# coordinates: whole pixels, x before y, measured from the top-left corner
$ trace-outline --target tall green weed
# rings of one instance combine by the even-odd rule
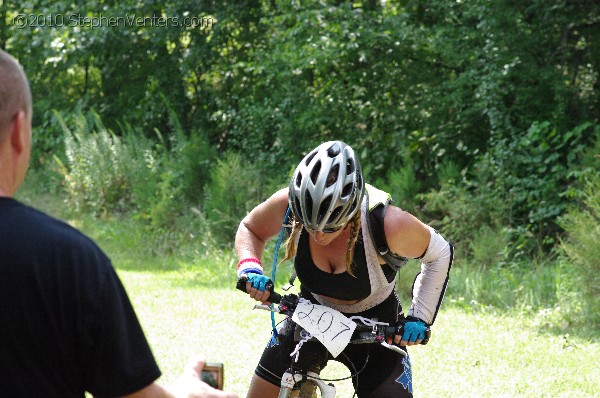
[[[567,234],[561,243],[560,247],[565,256],[565,268],[568,272],[568,278],[564,279],[561,290],[563,301],[568,308],[572,309],[572,313],[581,317],[592,320],[592,324],[600,329],[600,194],[600,175],[592,174],[585,185],[583,192],[583,205],[571,208],[567,215],[561,219],[561,223]]]
[[[258,169],[240,155],[235,153],[226,153],[215,165],[210,174],[210,181],[206,189],[204,210],[207,218],[211,225],[212,232],[218,241],[224,244],[229,244],[233,242],[238,225],[248,211],[258,204],[262,198],[265,182]]]
[[[498,263],[507,262],[519,255],[517,246],[511,241],[512,237],[507,221],[509,210],[505,201],[495,193],[493,189],[483,181],[470,181],[462,178],[457,184],[443,184],[439,190],[433,190],[418,196],[423,203],[419,210],[423,220],[439,230],[456,245],[457,252],[464,258],[472,258],[484,267]]]
[[[63,127],[65,146],[65,158],[55,157],[67,194],[67,201],[75,211],[88,213],[100,218],[117,213],[124,213],[143,220],[150,236],[149,247],[153,252],[171,251],[187,241],[203,238],[210,240],[210,234],[206,227],[206,217],[201,213],[203,190],[209,175],[209,166],[213,157],[212,150],[199,134],[189,137],[184,133],[175,116],[172,120],[173,131],[165,138],[157,130],[153,139],[128,125],[122,125],[120,135],[105,127],[97,113],[91,111],[85,114],[80,112],[75,115],[55,115]]]
[[[414,164],[407,155],[404,163],[400,168],[389,171],[385,180],[376,183],[379,188],[389,192],[394,200],[395,205],[411,212],[417,207],[418,200],[417,195],[420,191],[423,184],[417,177],[414,168]]]
[[[118,212],[131,210],[133,206],[132,195],[132,181],[136,178],[133,174],[136,169],[143,168],[134,163],[138,158],[132,153],[133,147],[137,150],[150,150],[149,143],[138,142],[147,148],[126,145],[122,139],[109,130],[105,128],[98,114],[92,111],[86,115],[82,114],[73,119],[74,123],[68,126],[60,114],[56,115],[63,127],[65,144],[66,165],[56,156],[60,171],[64,177],[65,187],[69,195],[68,203],[77,211],[87,212],[97,215],[105,215],[112,212]]]

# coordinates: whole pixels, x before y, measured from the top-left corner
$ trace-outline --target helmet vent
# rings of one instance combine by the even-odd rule
[[[312,219],[313,199],[309,191],[306,193],[305,204],[306,204],[305,209],[307,214],[305,215],[304,222],[310,221]]]
[[[320,224],[328,210],[332,200],[331,196],[328,196],[327,198],[322,201],[320,207],[319,206],[319,211],[317,223]]]
[[[348,184],[346,184],[343,189],[341,195],[342,198],[344,198],[348,196],[352,193],[354,185],[355,184],[350,183]]]
[[[340,154],[341,150],[340,146],[337,142],[331,146],[327,151],[328,156],[332,158],[336,157]]]
[[[313,151],[312,155],[311,153],[306,159],[305,164],[307,167],[316,155],[319,152],[317,151]]]
[[[342,211],[343,210],[341,206],[338,206],[332,213],[329,218],[328,220],[328,224],[330,224],[336,221],[337,217],[338,218]]]
[[[316,184],[321,168],[321,161],[318,161],[313,168],[310,175],[311,180],[313,184]]]
[[[295,210],[299,213],[295,215],[299,218],[299,220],[303,220],[302,208],[300,202],[298,198],[296,196],[295,201]]]
[[[299,172],[297,174],[295,183],[296,187],[300,188],[302,179],[302,174],[303,173]]]
[[[355,171],[355,165],[353,159],[349,159],[347,160],[346,169],[346,174],[349,175]]]
[[[331,169],[328,174],[328,176],[326,182],[326,187],[329,187],[335,183],[338,179],[339,168],[339,164],[335,164]]]

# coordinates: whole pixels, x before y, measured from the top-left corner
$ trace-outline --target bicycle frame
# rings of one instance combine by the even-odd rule
[[[288,368],[282,377],[278,398],[290,398],[295,386],[299,386],[307,382],[314,384],[319,389],[322,398],[335,398],[336,394],[336,390],[335,386],[322,380],[317,372]],[[399,347],[391,344],[386,343],[384,339],[386,335],[393,334],[396,330],[394,326],[376,325],[361,325],[357,324],[355,332],[355,338],[350,340],[349,344],[379,344],[406,357],[406,352]],[[284,303],[277,310],[266,305],[255,305],[254,308],[286,315],[291,322],[291,315],[295,310],[294,302],[298,299],[293,295],[288,295],[280,298],[276,301]],[[295,298],[290,300],[291,296]],[[316,340],[313,336],[312,340]]]
[[[335,398],[336,393],[336,389],[334,385],[330,383],[326,383],[321,379],[317,373],[309,371],[304,374],[301,372],[288,369],[281,378],[281,386],[278,398],[289,398],[295,385],[306,382],[311,382],[320,390],[322,398]]]
[[[389,344],[384,340],[398,334],[402,335],[402,329],[403,325],[395,326],[379,323],[367,324],[364,319],[360,319],[365,325],[357,325],[352,338],[348,344],[379,344],[386,348],[398,353],[406,357],[407,353],[399,347],[393,344]],[[335,386],[322,380],[316,372],[289,368],[282,377],[280,387],[279,398],[289,398],[293,390],[294,386],[302,384],[306,382],[311,382],[320,390],[322,398],[335,398],[336,392]],[[267,305],[255,305],[254,309],[260,309],[285,315],[291,320],[298,302],[298,297],[294,294],[290,294],[282,296],[272,290],[272,282],[266,287],[270,292],[268,302],[279,303],[277,310]],[[243,275],[238,279],[237,288],[246,293],[246,287],[247,277]],[[420,344],[427,344],[430,336],[430,331],[428,328],[425,339]]]

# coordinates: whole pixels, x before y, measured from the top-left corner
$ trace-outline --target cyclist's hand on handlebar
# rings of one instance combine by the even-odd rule
[[[267,302],[270,294],[270,288],[272,288],[273,284],[269,277],[260,274],[254,273],[249,273],[245,275],[247,275],[248,279],[246,283],[246,292],[253,298],[258,301]]]
[[[429,338],[430,330],[427,324],[422,320],[412,316],[408,316],[407,318],[398,322],[396,326],[396,333],[394,337],[394,343],[402,346],[422,344],[426,344]]]
[[[266,277],[260,278],[256,276],[252,276],[252,281],[250,281],[251,274],[255,274],[261,276],[263,275],[259,273],[252,272],[248,273],[242,273],[240,274],[236,283],[236,289],[248,294],[256,300],[260,301],[264,304],[276,303],[280,303],[282,298],[280,294],[273,291],[274,285],[270,279]],[[264,280],[264,290],[260,290],[261,284]]]
[[[264,291],[267,290],[267,284],[271,282],[270,278],[264,275],[255,273],[249,273],[247,274],[248,278],[248,282],[247,283],[251,285],[251,287],[256,289],[260,291]]]

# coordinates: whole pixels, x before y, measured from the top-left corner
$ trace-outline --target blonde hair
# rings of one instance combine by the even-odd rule
[[[352,268],[354,247],[358,238],[361,227],[361,214],[360,209],[358,210],[350,221],[351,225],[351,229],[347,247],[346,258],[346,269],[349,274],[355,277]],[[291,226],[292,230],[289,237],[286,242],[285,247],[285,256],[282,262],[290,259],[296,256],[297,250],[297,238],[303,228],[303,224],[297,220],[292,216]]]

